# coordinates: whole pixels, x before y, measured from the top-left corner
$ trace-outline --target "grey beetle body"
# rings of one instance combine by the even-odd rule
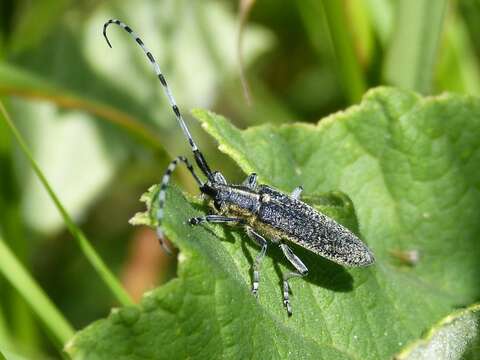
[[[375,262],[373,255],[366,245],[352,232],[334,220],[323,214],[304,202],[283,193],[278,190],[266,185],[260,185],[254,189],[243,186],[237,186],[222,184],[215,184],[214,186],[218,192],[213,201],[220,205],[218,213],[227,216],[233,216],[244,219],[245,223],[256,230],[262,235],[276,241],[287,240],[339,264],[352,267],[367,266]]]

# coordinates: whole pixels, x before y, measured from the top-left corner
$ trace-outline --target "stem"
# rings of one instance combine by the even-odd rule
[[[63,345],[73,336],[74,332],[72,327],[55,306],[28,272],[18,260],[0,236],[0,272],[22,296],[26,302],[30,305],[33,310],[55,337],[58,342]]]
[[[0,303],[0,348],[4,347],[10,344],[10,337],[7,329],[8,329],[3,311]]]
[[[96,252],[81,230],[75,224],[61,203],[59,199],[50,186],[46,178],[35,161],[33,156],[20,133],[11,120],[3,104],[0,101],[0,111],[4,120],[12,132],[19,144],[22,150],[28,159],[33,169],[60,213],[68,229],[75,239],[86,257],[97,273],[114,295],[119,303],[123,305],[130,305],[134,303],[122,286],[110,271]]]
[[[10,132],[4,123],[0,121],[0,166],[2,173],[0,180],[0,226],[5,237],[9,240],[8,244],[17,257],[25,266],[29,271],[28,261],[30,248],[24,235],[24,226],[21,219],[20,210],[20,190],[15,179],[14,162],[12,155],[12,144]],[[38,337],[37,326],[32,313],[29,307],[20,294],[9,286],[5,286],[1,289],[3,305],[11,320],[11,325],[8,329],[11,336],[26,349],[32,350],[38,347],[39,338]],[[2,342],[2,325],[0,320],[0,342]]]

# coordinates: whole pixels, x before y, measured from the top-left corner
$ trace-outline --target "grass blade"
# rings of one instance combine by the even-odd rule
[[[24,263],[27,270],[29,270],[28,263],[29,245],[24,235],[24,225],[20,215],[20,190],[16,183],[16,178],[14,168],[14,161],[12,155],[12,140],[7,126],[2,122],[0,122],[0,166],[1,170],[0,183],[0,225],[4,237],[10,241],[7,244],[16,255],[20,262]],[[11,325],[7,328],[11,338],[15,338],[17,342],[22,344],[22,348],[32,350],[37,348],[39,343],[38,328],[32,312],[28,305],[19,293],[8,286],[1,289],[2,297],[2,304],[4,313],[8,315],[11,320]],[[0,344],[5,343],[3,334],[6,334],[6,321],[2,321],[2,314],[0,314]]]
[[[449,91],[470,94],[480,96],[480,65],[478,59],[475,55],[474,45],[468,33],[468,30],[462,18],[455,14],[449,16],[448,23],[446,27],[445,45],[440,58],[437,72],[435,78],[436,85],[440,88]]]
[[[20,133],[11,120],[3,104],[0,101],[0,111],[3,119],[6,123],[19,143],[22,150],[28,159],[32,167],[60,213],[68,229],[78,243],[79,246],[90,263],[104,282],[114,295],[118,302],[124,305],[128,305],[133,304],[132,300],[122,286],[110,271],[96,252],[81,230],[76,225],[61,203],[57,196],[51,188],[46,178],[33,158],[33,156]]]
[[[445,11],[447,6],[447,0],[404,0],[397,3],[397,7],[393,38],[385,60],[384,74],[385,80],[389,83],[400,87],[417,91],[426,94],[430,93],[432,84],[436,55],[443,27]]]
[[[73,328],[58,310],[48,297],[15,256],[0,236],[0,272],[22,296],[45,325],[51,332],[59,343],[63,345],[73,336],[74,332]]]
[[[0,304],[0,347],[3,346],[4,346],[10,343],[10,340],[7,328],[5,317]]]
[[[361,66],[354,48],[354,40],[350,31],[350,27],[347,20],[345,5],[343,2],[334,0],[326,0],[322,2],[336,59],[339,76],[343,84],[345,94],[350,102],[355,103],[359,101],[366,90],[366,83]]]

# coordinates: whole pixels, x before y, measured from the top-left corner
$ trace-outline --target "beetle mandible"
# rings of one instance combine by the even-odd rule
[[[186,157],[179,156],[170,163],[163,177],[157,194],[158,208],[156,215],[158,221],[157,234],[160,243],[166,251],[170,251],[164,242],[164,234],[161,225],[164,213],[166,190],[172,174],[178,164],[185,164],[197,184],[201,193],[210,199],[216,214],[208,215],[189,219],[190,225],[198,225],[205,222],[214,223],[228,223],[243,226],[247,234],[262,249],[253,262],[253,272],[252,293],[257,298],[259,287],[259,269],[267,249],[267,238],[280,247],[287,260],[292,264],[296,271],[283,274],[283,302],[289,316],[293,313],[289,298],[290,288],[288,280],[294,277],[305,277],[309,270],[284,241],[291,242],[339,264],[354,267],[366,266],[374,263],[374,256],[365,244],[351,231],[307,204],[301,201],[302,186],[297,187],[288,195],[267,185],[257,184],[257,174],[251,173],[241,185],[230,185],[219,171],[212,171],[191,135],[157,62],[144,43],[129,26],[117,19],[111,19],[104,24],[103,34],[109,46],[112,47],[105,31],[110,24],[117,24],[130,34],[147,56],[162,86],[177,120],[190,145],[196,164],[206,178],[206,181],[202,181]]]

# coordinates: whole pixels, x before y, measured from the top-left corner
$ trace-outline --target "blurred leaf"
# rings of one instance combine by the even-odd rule
[[[185,148],[177,137],[169,136],[170,131],[177,128],[161,86],[152,71],[151,65],[137,44],[121,29],[112,27],[109,31],[113,49],[109,48],[99,36],[103,23],[110,18],[115,17],[121,19],[136,31],[155,56],[181,109],[187,109],[193,105],[197,106],[212,107],[224,79],[237,78],[238,68],[235,41],[228,41],[235,38],[237,24],[235,14],[226,4],[216,1],[195,2],[168,0],[160,4],[156,1],[145,1],[139,9],[138,4],[128,2],[100,7],[86,23],[83,50],[87,63],[98,76],[122,90],[144,109],[150,118],[166,133],[161,139],[172,156],[176,155]],[[270,48],[273,42],[273,35],[261,26],[249,24],[245,27],[243,53],[246,66]],[[123,108],[121,102],[118,107]]]
[[[51,104],[34,101],[12,101],[13,110],[23,126],[26,138],[33,144],[32,148],[40,164],[63,199],[70,213],[76,218],[82,217],[91,204],[112,180],[121,159],[125,157],[126,149],[125,142],[119,144],[109,131],[108,136],[102,136],[99,125],[94,123],[93,115],[116,126],[151,149],[157,154],[167,155],[160,140],[152,129],[143,122],[128,113],[96,100],[91,100],[86,94],[76,95],[18,67],[0,62],[0,94],[17,96],[27,99],[47,100]],[[33,173],[25,173],[22,179],[22,190],[25,198],[23,209],[29,225],[43,233],[54,233],[61,230],[63,222],[57,211],[47,199],[46,193],[38,189],[42,187]],[[88,113],[74,112],[66,112],[57,107],[81,110]]]
[[[10,340],[11,340],[9,335],[6,321],[2,307],[0,307],[0,349],[1,349],[5,347],[9,344],[10,344]]]
[[[235,81],[226,90],[230,92],[225,94],[218,102],[227,107],[236,115],[235,120],[238,122],[241,118],[242,124],[251,125],[256,125],[268,122],[269,123],[280,124],[293,121],[299,117],[291,110],[286,103],[282,102],[270,88],[262,81],[253,76],[248,79],[252,90],[253,106],[249,107],[245,106],[245,102],[237,100],[243,95],[241,90],[236,85]],[[318,97],[312,96],[312,101],[318,101]],[[304,100],[301,92],[297,95]],[[331,94],[325,94],[326,98]],[[231,95],[236,93],[236,97]]]
[[[393,26],[394,5],[392,0],[366,0],[366,10],[368,11],[370,20],[375,31],[377,33],[382,44],[384,46],[388,45]]]
[[[4,351],[4,355],[0,350],[0,359],[5,360],[27,360],[27,358],[22,356],[18,354],[13,353],[8,351]]]
[[[361,104],[323,120],[317,126],[298,124],[275,127],[268,125],[240,131],[220,116],[204,111],[196,111],[206,130],[220,142],[220,150],[231,156],[246,173],[256,171],[262,181],[289,192],[300,183],[304,185],[306,194],[338,189],[348,194],[355,204],[362,236],[374,250],[378,264],[366,269],[345,269],[296,246],[296,252],[310,270],[308,278],[292,283],[294,315],[288,319],[281,303],[278,268],[284,269],[286,262],[272,245],[262,267],[259,302],[251,296],[249,270],[257,249],[244,245],[245,237],[222,226],[189,227],[187,218],[206,212],[196,205],[188,204],[178,191],[170,190],[167,195],[165,225],[166,235],[180,248],[178,278],[146,295],[139,306],[114,310],[108,319],[98,321],[78,333],[67,346],[67,351],[75,358],[256,358],[386,359],[392,356],[459,304],[472,302],[480,293],[478,285],[480,253],[478,211],[480,180],[479,162],[480,100],[452,95],[423,99],[412,93],[391,89],[379,89],[368,93]],[[418,249],[424,255],[417,265],[407,269],[393,265],[389,252],[393,249]]]
[[[432,359],[439,360],[459,360],[480,359],[480,305],[474,305],[466,309],[458,311],[448,316],[432,328],[426,336],[409,346],[394,358],[397,360],[428,360]]]
[[[330,36],[325,13],[323,8],[319,2],[312,1],[296,2],[297,7],[302,18],[302,23],[306,30],[306,34],[320,59],[332,55],[334,51],[331,37]]]
[[[59,87],[30,72],[24,70],[16,66],[2,62],[0,62],[0,94],[17,96],[29,99],[39,99],[49,101],[60,107],[83,110],[99,117],[121,127],[136,138],[157,151],[163,151],[158,138],[153,135],[154,131],[150,129],[139,120],[131,115],[108,105],[89,98],[88,97],[74,94],[67,90]]]
[[[12,35],[9,41],[9,50],[14,53],[18,53],[30,47],[37,46],[53,28],[60,19],[71,0],[43,0],[41,1],[18,1],[17,6],[18,13],[16,14],[17,22]]]
[[[248,106],[252,106],[251,92],[249,86],[248,80],[245,74],[242,46],[243,44],[243,35],[245,27],[254,4],[255,4],[255,0],[239,0],[238,23],[239,23],[237,33],[236,46],[237,56],[239,71],[239,75],[245,100]]]
[[[464,0],[455,2],[456,8],[464,23],[467,28],[469,34],[470,40],[475,51],[477,56],[480,56],[480,45],[478,41],[477,41],[480,35],[480,1],[476,0]]]
[[[50,183],[62,199],[68,212],[76,219],[82,219],[94,200],[99,198],[107,189],[117,172],[117,166],[124,155],[119,151],[111,148],[111,143],[101,137],[94,122],[87,114],[76,111],[61,111],[51,104],[46,103],[19,101],[12,101],[12,109],[22,130],[39,165],[48,177]],[[43,185],[33,171],[28,171],[22,177],[22,188],[23,202],[22,207],[23,217],[33,229],[44,234],[56,234],[64,228],[64,221],[53,203],[49,200],[49,196],[43,189]]]
[[[370,63],[372,59],[374,47],[373,27],[368,10],[367,5],[368,0],[360,0],[358,1],[347,1],[344,6],[345,16],[350,27],[350,31],[353,40],[352,45],[354,48],[354,52],[362,69],[366,68]]]
[[[23,98],[47,100],[53,104],[36,102],[18,101],[12,102],[16,115],[24,126],[26,135],[40,164],[63,199],[69,211],[76,218],[82,216],[97,196],[103,191],[114,175],[117,165],[125,152],[125,146],[116,147],[112,137],[102,137],[96,125],[88,114],[61,111],[58,107],[82,110],[114,124],[152,149],[158,154],[165,154],[161,142],[151,129],[139,120],[127,113],[95,100],[91,100],[85,95],[78,96],[18,67],[0,62],[0,93],[6,95],[15,95]],[[57,211],[46,198],[46,194],[40,190],[41,185],[33,174],[25,174],[22,182],[25,201],[23,208],[28,224],[42,233],[54,233],[62,228],[62,220]]]
[[[439,44],[443,30],[444,17],[448,0],[426,0],[422,1],[410,0],[396,1],[396,11],[395,28],[386,57],[384,67],[384,75],[387,82],[400,87],[417,91],[426,94],[431,92],[433,75],[435,68]]]
[[[480,95],[480,77],[479,62],[475,55],[475,51],[464,22],[455,14],[450,14],[447,24],[446,30],[445,43],[441,50],[438,69],[436,76],[437,87],[444,90],[475,95]]]
[[[55,193],[48,182],[42,171],[34,159],[32,154],[20,133],[11,120],[2,103],[0,101],[0,111],[2,120],[7,124],[20,147],[43,186],[62,217],[66,226],[78,244],[83,253],[102,280],[116,298],[118,302],[124,305],[130,305],[132,302],[129,296],[111,272],[97,253],[81,230],[76,225]]]
[[[68,322],[56,308],[55,306],[15,256],[4,242],[0,235],[0,272],[23,297],[43,323],[46,329],[50,331],[54,337],[58,346],[64,344],[73,334],[74,330]]]

